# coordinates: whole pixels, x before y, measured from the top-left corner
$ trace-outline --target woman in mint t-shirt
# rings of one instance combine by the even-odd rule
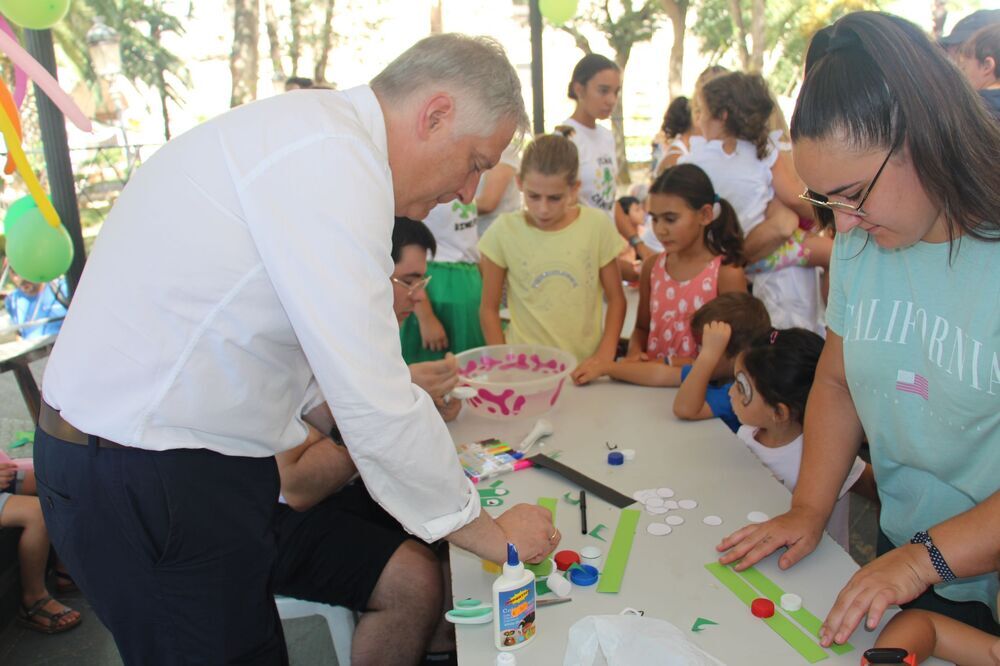
[[[996,620],[997,562],[1000,551],[1000,325],[1000,130],[959,72],[919,28],[896,16],[858,11],[817,34],[808,51],[805,80],[792,120],[795,167],[809,188],[804,195],[839,230],[831,266],[828,336],[807,407],[802,468],[790,511],[764,524],[744,527],[719,544],[723,564],[739,560],[741,570],[786,545],[778,565],[786,569],[813,551],[863,437],[868,437],[881,503],[879,557],[863,568],[846,584],[821,631],[823,645],[846,641],[866,614],[868,628],[875,627],[890,604],[904,604],[934,610],[994,634],[1000,634]]]

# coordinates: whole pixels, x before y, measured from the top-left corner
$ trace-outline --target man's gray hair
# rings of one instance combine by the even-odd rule
[[[451,33],[429,36],[419,41],[400,55],[370,82],[375,92],[388,101],[401,102],[417,92],[435,88],[451,93],[456,98],[458,134],[491,135],[501,120],[510,119],[516,123],[518,134],[528,131],[529,123],[521,92],[521,83],[502,46],[495,39]]]

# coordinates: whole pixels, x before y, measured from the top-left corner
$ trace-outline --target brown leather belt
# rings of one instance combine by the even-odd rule
[[[42,400],[38,422],[38,426],[49,435],[69,443],[86,446],[89,444],[89,436],[76,428],[61,417],[60,413]],[[130,448],[102,438],[98,438],[98,446],[102,448],[117,449]]]

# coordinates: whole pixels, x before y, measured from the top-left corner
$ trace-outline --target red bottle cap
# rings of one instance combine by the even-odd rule
[[[756,598],[751,605],[751,611],[754,616],[764,619],[772,617],[775,613],[775,605],[770,599],[762,598]]]
[[[579,555],[577,552],[570,550],[563,550],[555,554],[554,559],[557,568],[561,571],[566,571],[574,564],[579,564],[581,560]]]

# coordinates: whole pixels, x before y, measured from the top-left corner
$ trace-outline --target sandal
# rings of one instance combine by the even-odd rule
[[[20,625],[32,630],[49,635],[65,632],[78,626],[82,620],[82,615],[78,615],[75,620],[63,624],[59,623],[64,617],[76,611],[64,605],[64,610],[56,613],[45,610],[45,606],[54,599],[51,595],[48,595],[37,601],[29,608],[21,605],[18,614],[18,621]],[[47,625],[36,620],[37,617],[48,621]]]
[[[56,578],[56,585],[58,593],[67,594],[75,593],[80,590],[69,573],[55,569],[53,572]]]

